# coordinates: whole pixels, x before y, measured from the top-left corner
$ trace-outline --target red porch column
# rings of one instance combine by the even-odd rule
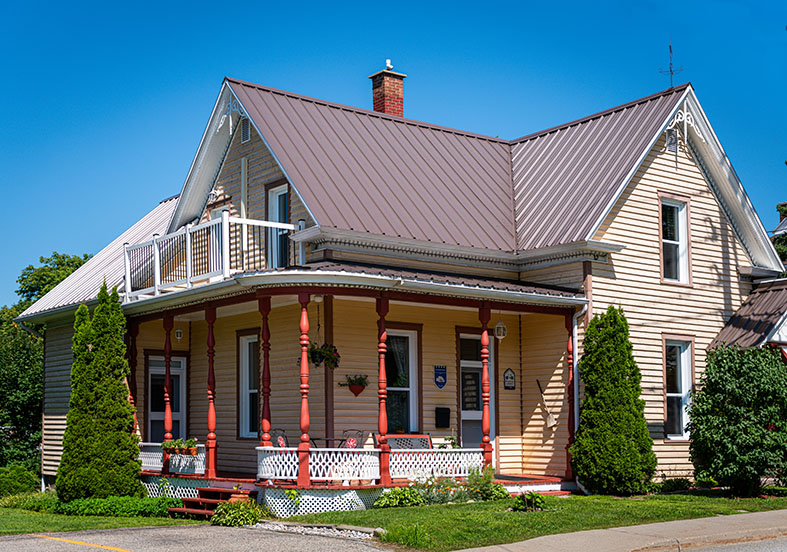
[[[385,362],[387,349],[387,334],[385,324],[385,317],[389,310],[389,299],[379,296],[376,301],[376,310],[379,317],[378,324],[378,399],[379,403],[378,418],[378,429],[379,437],[378,441],[380,452],[380,484],[389,486],[391,482],[389,465],[390,457],[390,446],[387,442],[387,432],[388,428],[387,415],[387,379]]]
[[[134,321],[130,321],[128,331],[129,339],[128,343],[129,373],[127,380],[127,384],[129,391],[128,399],[134,410],[134,434],[138,434],[139,429],[135,401],[137,390],[136,378],[137,356],[136,341],[139,331],[139,325]]]
[[[491,316],[491,310],[487,303],[484,301],[479,309],[479,319],[482,325],[481,342],[482,384],[482,403],[483,407],[482,416],[482,440],[481,447],[483,451],[484,465],[488,466],[492,464],[492,457],[493,447],[490,440],[491,423],[490,410],[490,392],[491,390],[489,376],[489,335],[488,326]]]
[[[171,376],[170,372],[171,358],[171,333],[174,323],[172,315],[165,315],[163,319],[163,325],[165,332],[165,343],[164,347],[165,369],[164,392],[164,441],[173,439],[172,431],[173,425],[170,397],[171,385]],[[168,472],[169,464],[169,453],[163,452],[162,472]]]
[[[565,317],[565,324],[568,335],[566,360],[568,373],[567,393],[568,397],[568,407],[569,411],[568,416],[568,443],[566,447],[566,464],[565,480],[573,480],[573,472],[571,466],[571,456],[569,448],[574,443],[575,414],[574,409],[575,398],[574,389],[574,352],[573,329],[573,315],[568,313]]]
[[[309,390],[309,356],[308,352],[309,344],[309,324],[307,307],[310,299],[308,293],[299,293],[298,299],[301,306],[300,331],[301,358],[300,367],[300,391],[301,395],[300,426],[301,434],[298,448],[299,456],[299,469],[297,482],[299,486],[310,486],[309,459],[310,442],[308,433],[310,425],[308,400]]]
[[[214,325],[216,318],[216,307],[210,306],[205,309],[205,317],[207,324],[207,349],[208,371],[208,388],[207,392],[208,400],[208,417],[207,421],[208,431],[206,443],[206,458],[205,475],[209,478],[215,478],[217,475],[217,437],[215,432],[216,428],[215,393],[215,379],[214,366],[215,348]]]
[[[259,311],[262,317],[262,353],[263,361],[262,384],[262,407],[260,424],[261,434],[261,439],[260,446],[272,446],[270,433],[271,427],[271,418],[269,401],[271,388],[270,361],[270,331],[268,322],[268,318],[271,308],[271,300],[270,296],[258,298]]]

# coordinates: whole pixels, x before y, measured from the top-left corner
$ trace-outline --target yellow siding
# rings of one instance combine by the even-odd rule
[[[573,289],[581,289],[583,285],[583,263],[580,261],[563,265],[528,270],[520,273],[520,279],[527,282],[566,287]]]
[[[623,306],[629,320],[635,355],[643,376],[642,383],[647,419],[650,425],[661,470],[677,474],[691,472],[687,443],[665,442],[663,438],[664,404],[664,382],[662,363],[662,332],[695,335],[696,376],[700,376],[705,366],[705,349],[750,291],[750,284],[739,280],[737,268],[751,264],[700,171],[689,154],[682,147],[676,168],[675,153],[665,153],[663,138],[651,152],[594,238],[626,244],[626,249],[611,256],[610,264],[593,263],[593,288],[594,311],[599,312],[610,304]],[[690,227],[693,288],[660,283],[659,191],[690,196]]]
[[[70,373],[72,361],[72,345],[73,329],[72,324],[61,326],[51,326],[47,328],[45,339],[45,359],[42,438],[42,471],[44,475],[56,475],[62,452],[62,440],[66,425],[66,418],[69,406],[71,386],[70,381]]]

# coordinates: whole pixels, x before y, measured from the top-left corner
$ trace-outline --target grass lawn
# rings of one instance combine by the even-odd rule
[[[546,497],[547,511],[526,513],[505,511],[514,501],[508,500],[480,503],[379,509],[353,512],[335,512],[290,518],[294,521],[347,524],[370,527],[382,527],[390,531],[384,540],[416,548],[443,551],[520,541],[544,535],[674,520],[740,513],[741,510],[752,512],[787,508],[787,497],[764,499],[731,499],[719,495],[677,494],[624,498],[593,496]]]
[[[0,535],[14,534],[90,530],[145,526],[158,526],[199,523],[191,520],[144,517],[111,517],[89,516],[75,516],[41,513],[18,509],[0,508]]]

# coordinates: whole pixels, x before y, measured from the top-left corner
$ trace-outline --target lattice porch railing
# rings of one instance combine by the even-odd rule
[[[163,454],[160,443],[139,443],[140,451],[139,457],[142,463],[142,470],[151,471],[159,471],[162,469],[163,461]]]
[[[393,449],[390,453],[390,478],[414,480],[431,477],[467,477],[473,470],[480,471],[483,466],[483,452],[479,449]]]
[[[310,479],[317,481],[343,481],[341,482],[376,480],[380,478],[380,462],[378,449],[320,448],[310,449],[309,464]]]

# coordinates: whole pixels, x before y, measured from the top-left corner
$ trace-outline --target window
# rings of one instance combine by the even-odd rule
[[[664,280],[683,283],[690,283],[689,270],[689,263],[687,209],[687,204],[676,200],[662,198],[661,202],[662,274]]]
[[[385,360],[387,387],[387,397],[386,408],[388,420],[388,428],[390,433],[403,432],[419,432],[418,410],[417,373],[417,331],[387,330],[387,348]]]
[[[268,263],[268,268],[275,268],[286,267],[288,264],[288,231],[284,229],[270,228],[268,243],[269,248]],[[287,184],[272,189],[268,191],[268,221],[273,222],[288,223],[288,201]]]
[[[165,358],[161,356],[151,356],[147,358],[148,366],[148,379],[149,399],[147,409],[147,441],[160,444],[164,439],[164,422],[165,404],[164,397],[165,375]],[[170,402],[173,424],[172,429],[173,439],[185,438],[186,421],[185,404],[186,382],[186,359],[182,357],[171,357],[170,364],[170,379],[171,383]]]
[[[688,423],[688,415],[689,393],[692,387],[692,345],[690,341],[681,341],[665,340],[664,347],[665,380],[666,400],[665,434],[668,439],[684,439],[688,438],[686,427]]]
[[[259,351],[257,335],[247,335],[239,337],[239,391],[240,397],[239,436],[243,438],[257,438],[259,429],[259,390],[258,386],[259,378]]]
[[[241,143],[249,142],[251,135],[250,122],[248,118],[243,118],[241,121]]]

